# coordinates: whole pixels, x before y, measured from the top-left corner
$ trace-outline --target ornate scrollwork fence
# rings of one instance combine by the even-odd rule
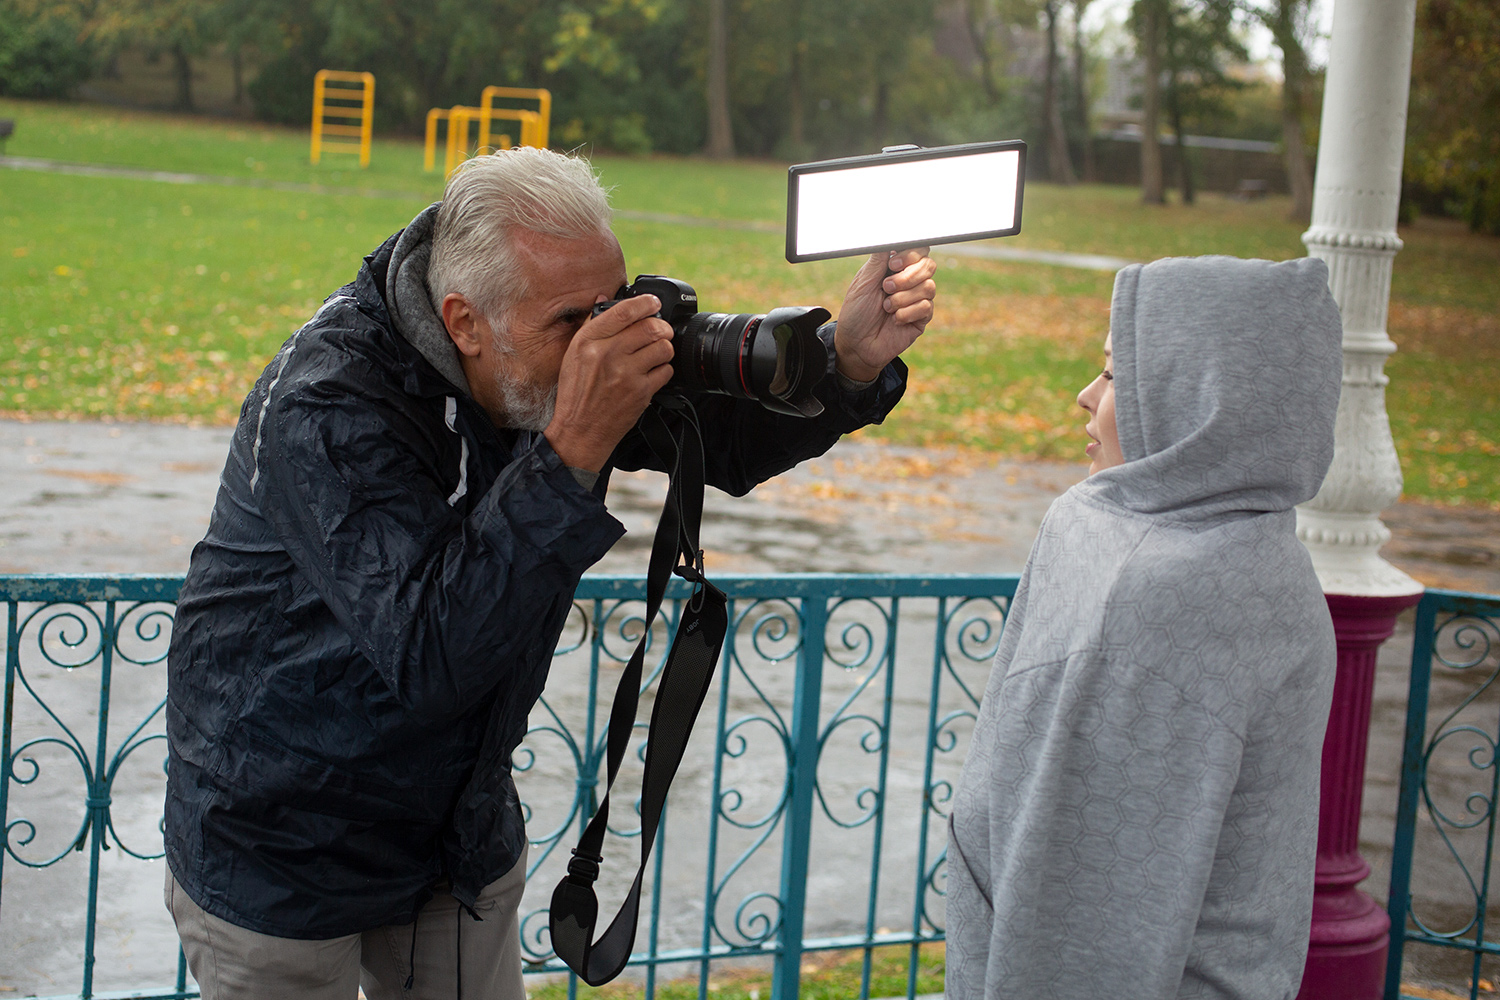
[[[721,579],[730,600],[731,629],[720,670],[676,783],[650,868],[646,911],[633,960],[651,998],[661,975],[696,975],[706,997],[713,962],[757,956],[774,964],[773,997],[796,997],[803,955],[811,950],[862,949],[867,997],[873,947],[898,944],[910,948],[909,995],[916,993],[918,945],[941,939],[946,809],[1016,577],[805,575]],[[160,899],[165,659],[179,577],[0,577],[0,602],[6,615],[4,719],[0,750],[0,989],[106,997],[105,988],[163,1000],[195,996]],[[532,974],[562,972],[547,940],[545,904],[600,790],[605,721],[616,678],[643,630],[644,582],[639,578],[585,577],[543,697],[514,761],[532,843],[522,922],[523,955]],[[617,904],[634,872],[639,832],[631,816],[618,819],[607,842],[601,906]],[[679,587],[651,638],[655,667],[642,689],[649,705],[684,591]],[[621,776],[626,799],[637,787],[647,728],[641,722],[638,751]],[[174,986],[145,993],[143,986],[175,977]]]
[[[1406,945],[1419,944],[1467,953],[1471,963],[1469,996],[1490,995],[1481,973],[1483,959],[1500,955],[1500,947],[1487,927],[1500,786],[1500,712],[1496,680],[1500,677],[1500,597],[1428,589],[1417,609],[1388,909],[1392,925],[1385,998],[1399,1000]],[[1472,905],[1454,905],[1453,899],[1472,900]]]

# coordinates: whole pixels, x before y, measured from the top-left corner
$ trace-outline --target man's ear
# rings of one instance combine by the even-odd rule
[[[449,293],[444,298],[441,309],[442,319],[450,337],[460,353],[467,357],[477,357],[480,352],[483,333],[480,327],[480,319],[475,309],[461,294]]]

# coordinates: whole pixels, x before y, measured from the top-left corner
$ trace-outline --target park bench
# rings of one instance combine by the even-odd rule
[[[1235,193],[1235,199],[1243,201],[1257,200],[1267,196],[1269,192],[1267,181],[1257,179],[1241,179],[1238,183]]]

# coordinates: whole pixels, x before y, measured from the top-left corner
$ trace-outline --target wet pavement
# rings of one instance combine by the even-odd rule
[[[1083,475],[1082,465],[997,462],[969,452],[932,452],[853,441],[740,499],[710,492],[703,528],[710,569],[725,573],[857,572],[934,573],[1009,573],[1022,568],[1037,524],[1052,499]],[[0,573],[181,572],[206,525],[230,431],[170,425],[0,422]],[[0,991],[59,993],[77,989],[77,927],[84,901],[78,886],[87,855],[77,854],[38,872],[6,859],[0,927]],[[1500,594],[1500,512],[1401,504],[1386,516],[1394,535],[1386,556],[1428,585]],[[100,986],[116,988],[170,979],[174,939],[160,902],[161,862],[137,862],[115,849],[102,858]],[[1379,658],[1361,847],[1374,872],[1364,888],[1384,899],[1412,632],[1409,613]],[[617,474],[609,504],[630,531],[596,569],[601,573],[642,572],[665,480],[659,474]],[[144,851],[159,815],[160,771],[141,755],[117,780],[115,807],[127,845]],[[30,799],[27,814],[41,817],[36,842],[68,843],[78,788]],[[810,920],[833,931],[852,900],[839,888],[845,876],[837,863],[815,866],[812,895],[825,909]],[[123,717],[146,712],[160,695],[163,680],[159,664],[135,669],[113,692]],[[1413,956],[1409,977],[1446,985],[1466,985],[1468,973],[1450,958]],[[1438,909],[1470,898],[1461,871],[1434,875],[1426,888]],[[919,758],[907,762],[898,751],[892,759],[892,797],[920,792]],[[915,672],[893,692],[901,712],[921,705],[924,697]],[[687,906],[663,920],[670,933],[678,920],[685,945],[702,915]],[[687,865],[700,850],[680,836],[674,842],[672,865]],[[84,700],[61,698],[85,728],[96,711]],[[887,903],[882,882],[882,913],[910,913],[910,890]],[[910,853],[909,836],[891,828],[885,850]],[[708,785],[689,755],[683,786]],[[574,683],[570,668],[556,671],[548,694]],[[846,850],[835,828],[813,850]],[[558,697],[559,711],[568,713],[580,699]],[[748,799],[768,792],[746,777]],[[1436,857],[1443,846],[1419,840],[1419,848]],[[910,627],[918,636],[926,625],[918,614]],[[1465,775],[1454,772],[1451,788],[1460,789]]]

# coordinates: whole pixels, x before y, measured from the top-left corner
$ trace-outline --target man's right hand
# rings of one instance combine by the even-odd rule
[[[672,328],[654,315],[662,308],[656,296],[642,295],[623,301],[584,323],[574,336],[562,360],[554,415],[543,434],[566,466],[599,472],[625,434],[633,427],[657,391],[664,387],[673,374]]]

